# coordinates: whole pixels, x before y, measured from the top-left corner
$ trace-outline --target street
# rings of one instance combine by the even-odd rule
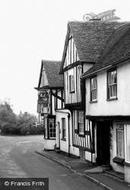
[[[19,136],[21,137],[15,136],[0,136],[0,176],[3,177],[43,177],[41,178],[48,177],[49,179],[49,190],[58,190],[56,189],[63,190],[91,190],[89,189],[95,190],[104,189],[88,180],[84,177],[78,175],[78,174],[74,173],[60,165],[42,156],[35,153],[36,149],[37,150],[43,149],[43,136]]]

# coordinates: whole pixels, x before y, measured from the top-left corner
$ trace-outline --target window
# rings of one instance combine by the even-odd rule
[[[107,79],[107,84],[108,82],[107,87],[107,91],[108,99],[113,99],[117,98],[117,71],[115,70],[108,72]]]
[[[65,118],[62,118],[62,139],[65,140],[66,140],[66,125]]]
[[[90,101],[92,101],[92,102],[97,100],[97,77],[94,77],[90,79]]]
[[[49,118],[49,122],[48,120],[49,126],[49,138],[55,138],[56,137],[56,133],[55,120],[54,118]]]
[[[78,127],[79,135],[84,135],[84,112],[82,111],[78,111]]]
[[[74,75],[69,75],[69,89],[70,93],[74,93],[75,91],[75,86],[74,79]]]
[[[116,130],[116,144],[117,148],[116,146],[117,153],[117,157],[122,158],[124,158],[124,125],[122,124],[118,124]]]

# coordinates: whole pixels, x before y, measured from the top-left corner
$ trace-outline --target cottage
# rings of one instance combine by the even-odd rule
[[[85,104],[86,100],[85,91],[85,82],[80,80],[81,76],[92,67],[96,64],[106,46],[108,40],[116,28],[120,24],[116,22],[103,22],[94,20],[89,22],[69,22],[68,27],[61,64],[60,73],[64,75],[64,96],[65,104],[64,111],[65,109],[69,110],[69,124],[63,120],[61,122],[61,130],[66,127],[67,135],[66,145],[70,148],[66,149],[70,153],[79,156],[83,159],[86,159],[92,161],[96,160],[93,153],[95,152],[95,142],[94,135],[95,131],[90,122],[85,118],[86,108],[87,105]],[[60,120],[58,116],[56,117]]]
[[[85,87],[86,91],[85,100],[85,114],[86,122],[88,122],[94,132],[93,133],[94,144],[93,155],[95,159],[90,161],[95,162],[100,165],[106,164],[110,164],[115,171],[121,172],[125,174],[125,180],[130,183],[130,87],[129,83],[130,79],[130,23],[124,23],[124,24],[116,28],[116,29],[108,40],[106,48],[104,50],[102,55],[96,64],[85,73],[84,73],[82,77],[85,81]]]
[[[39,79],[38,87],[36,88],[38,91],[38,107],[37,111],[39,114],[40,120],[43,125],[45,129],[44,140],[44,149],[46,149],[53,150],[55,146],[56,136],[56,109],[59,109],[63,107],[63,76],[59,74],[60,65],[61,63],[57,61],[53,61],[43,60],[41,64],[41,69]]]

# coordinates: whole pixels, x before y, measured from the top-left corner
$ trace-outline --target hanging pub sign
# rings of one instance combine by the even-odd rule
[[[41,92],[40,93],[38,99],[38,103],[43,105],[44,107],[48,107],[49,97],[49,95],[47,91],[45,90]]]

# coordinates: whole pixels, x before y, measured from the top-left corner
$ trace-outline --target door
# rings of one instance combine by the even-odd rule
[[[97,122],[97,159],[96,161],[98,165],[108,165],[110,162],[110,122],[106,121],[101,121],[103,122]]]

